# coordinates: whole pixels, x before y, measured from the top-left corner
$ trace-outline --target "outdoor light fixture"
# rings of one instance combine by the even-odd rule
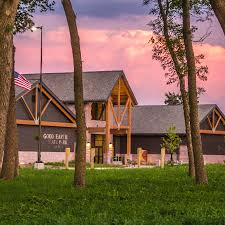
[[[112,149],[113,147],[113,145],[110,141],[109,145],[109,149]]]
[[[44,165],[41,159],[42,141],[42,128],[41,124],[42,120],[41,116],[42,102],[42,77],[43,59],[43,28],[42,26],[38,26],[36,27],[35,26],[31,27],[31,29],[32,32],[39,30],[40,30],[41,37],[40,38],[40,94],[38,103],[39,107],[39,132],[38,147],[37,158],[36,165],[37,163],[37,168],[39,167],[43,167],[41,168],[45,167],[41,165]]]
[[[86,145],[87,148],[90,148],[91,145],[90,142],[87,142]]]
[[[38,29],[42,30],[42,26],[38,26],[38,27],[33,26],[32,28],[31,26],[31,31],[34,32],[38,30]]]

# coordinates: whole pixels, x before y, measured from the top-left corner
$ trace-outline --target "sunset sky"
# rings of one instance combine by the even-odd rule
[[[177,91],[177,86],[167,86],[163,71],[158,61],[152,60],[152,47],[148,42],[152,34],[147,24],[151,19],[148,13],[148,7],[144,7],[141,0],[76,0],[74,6],[77,13],[84,71],[101,70],[124,70],[126,75],[140,105],[141,104],[163,104],[165,91]],[[69,35],[67,25],[61,3],[61,1],[57,1],[56,10],[45,14],[38,14],[34,17],[37,25],[42,25],[44,29],[44,72],[65,72],[72,71],[73,66]],[[200,103],[216,103],[225,111],[225,38],[219,25],[215,18],[211,26],[212,35],[201,45],[195,45],[195,52],[202,53],[207,57],[205,61],[209,68],[208,81],[203,84],[206,89],[206,93],[201,98]],[[40,54],[40,33],[27,32],[16,36],[15,40],[16,48],[16,70],[21,73],[30,73],[39,72]],[[202,33],[210,24],[201,24],[199,29]]]

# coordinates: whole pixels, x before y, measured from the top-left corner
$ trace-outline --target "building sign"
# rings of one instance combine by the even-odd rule
[[[74,150],[74,146],[76,142],[76,134],[74,128],[52,127],[42,127],[42,133],[41,148],[43,152],[65,152],[65,148],[69,148],[72,153]],[[19,141],[20,152],[21,151],[37,151],[38,149],[38,138],[39,131],[37,126],[18,126],[20,143]]]
[[[68,134],[58,134],[48,133],[44,133],[43,135],[43,139],[47,141],[49,143],[47,144],[56,145],[66,145],[64,146],[68,145]]]

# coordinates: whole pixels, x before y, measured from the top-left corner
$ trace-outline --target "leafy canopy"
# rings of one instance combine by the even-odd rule
[[[41,13],[54,10],[55,1],[53,0],[20,0],[17,11],[15,23],[14,34],[18,33],[22,33],[26,31],[31,29],[31,27],[35,25],[33,18],[33,14],[37,12],[41,12]]]
[[[163,0],[143,0],[144,5],[149,5],[150,9],[149,14],[153,16],[153,20],[150,21],[149,25],[153,33],[150,42],[153,47],[153,54],[152,58],[160,62],[162,67],[165,71],[165,76],[167,80],[167,84],[178,83],[180,79],[186,76],[188,71],[187,66],[185,49],[183,36],[183,32],[181,2],[183,1]],[[200,54],[195,57],[196,63],[196,72],[199,79],[203,81],[207,80],[208,67],[202,64],[202,60],[204,59],[204,54]],[[208,15],[210,11],[207,7],[207,3],[202,9],[199,2],[195,1],[192,5],[192,10],[195,15],[199,16],[199,20],[204,20],[202,16],[206,14]],[[197,26],[192,26],[192,32],[193,36],[197,30]],[[200,42],[204,40],[204,36],[198,41]],[[206,19],[206,15],[204,18]]]

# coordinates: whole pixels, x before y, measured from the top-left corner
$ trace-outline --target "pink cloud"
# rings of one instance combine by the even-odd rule
[[[164,72],[158,62],[152,60],[151,46],[148,42],[151,35],[151,32],[140,29],[136,29],[132,28],[122,30],[117,28],[113,29],[104,29],[98,28],[94,29],[84,28],[79,29],[81,44],[83,64],[84,70],[114,70],[123,69],[129,81],[140,104],[162,104],[164,100],[164,95],[167,90],[176,90],[176,86],[167,86],[164,76]],[[66,26],[62,25],[53,30],[52,29],[44,33],[44,72],[53,72],[72,71],[72,57],[68,30]],[[219,46],[206,44],[196,47],[196,51],[206,54],[206,62],[209,67],[209,78],[205,85],[207,92],[201,99],[202,103],[214,102],[220,104],[225,109],[224,103],[221,101],[225,96],[224,88],[225,86],[224,61],[225,57],[225,49]],[[26,73],[39,71],[39,59],[40,55],[39,48],[39,33],[27,33],[19,36],[16,40],[17,51],[16,58],[16,67],[18,71]]]

